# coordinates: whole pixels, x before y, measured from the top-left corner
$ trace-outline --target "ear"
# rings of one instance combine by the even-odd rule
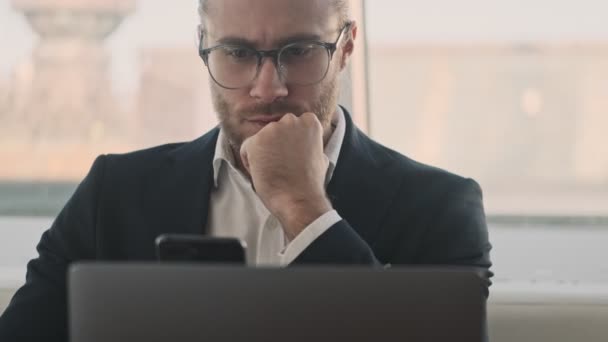
[[[354,51],[355,45],[355,41],[357,37],[358,28],[357,23],[353,21],[350,28],[348,32],[345,32],[345,42],[342,48],[342,53],[340,65],[342,71],[346,67],[348,60]]]

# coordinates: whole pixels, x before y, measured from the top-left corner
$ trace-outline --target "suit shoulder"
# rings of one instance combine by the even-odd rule
[[[439,167],[423,163],[415,160],[401,153],[379,143],[367,137],[369,147],[378,158],[383,160],[388,164],[383,167],[392,167],[397,169],[399,174],[403,176],[404,181],[408,182],[415,182],[419,185],[430,185],[434,184],[441,187],[450,186],[462,186],[467,183],[471,182],[476,183],[472,179],[464,177]]]
[[[172,161],[184,158],[191,158],[204,152],[213,152],[219,129],[215,128],[204,135],[190,142],[185,142],[171,143],[157,146],[122,154],[110,154],[106,155],[106,163],[113,168],[147,168],[156,166],[167,161]]]
[[[183,147],[186,143],[180,142],[182,143],[171,143],[143,149],[119,154],[112,153],[105,156],[108,163],[115,164],[133,164],[138,165],[144,163],[148,163],[165,159],[171,152]]]

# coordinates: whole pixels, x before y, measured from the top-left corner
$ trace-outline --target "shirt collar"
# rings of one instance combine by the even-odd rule
[[[335,129],[324,149],[324,152],[329,161],[329,166],[326,175],[325,185],[327,185],[331,179],[335,170],[346,131],[346,124],[344,116],[344,112],[340,106],[338,106],[336,112],[336,116],[332,125],[335,125]],[[230,167],[236,169],[234,157],[222,128],[220,130],[213,160],[214,178],[215,187],[218,187],[219,181],[220,169],[225,164]]]
[[[221,167],[226,164],[230,167],[234,167],[235,163],[233,153],[229,145],[224,132],[223,128],[221,128],[218,136],[218,140],[215,149],[215,153],[213,158],[214,180],[215,187],[219,186],[218,185],[218,180],[220,172]]]

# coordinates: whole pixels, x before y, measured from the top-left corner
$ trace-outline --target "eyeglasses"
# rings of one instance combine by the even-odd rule
[[[204,36],[202,34],[199,49],[199,54],[207,67],[212,78],[220,87],[233,90],[248,87],[258,76],[265,57],[272,58],[282,81],[289,85],[308,86],[313,85],[322,81],[328,73],[331,61],[344,34],[351,27],[352,23],[347,23],[341,30],[337,40],[333,43],[318,41],[303,41],[287,44],[279,49],[262,51],[245,46],[233,44],[224,44],[205,49],[202,48]]]

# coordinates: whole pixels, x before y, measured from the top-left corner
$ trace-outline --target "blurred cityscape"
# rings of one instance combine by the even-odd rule
[[[105,40],[135,8],[134,1],[114,0],[81,1],[77,0],[12,0],[13,8],[22,12],[39,39],[30,59],[24,61],[15,67],[9,80],[0,80],[0,164],[0,180],[77,180],[83,177],[95,156],[102,153],[127,151],[149,145],[178,140],[192,139],[214,125],[205,71],[201,66],[195,50],[178,48],[140,50],[140,77],[139,88],[133,99],[119,99],[114,95],[108,72],[110,57],[103,44]],[[133,104],[125,109],[124,103]]]
[[[559,192],[573,198],[592,198],[599,212],[608,206],[608,166],[608,43],[432,44],[426,45],[410,43],[372,44],[369,48],[370,135],[383,143],[413,158],[475,178],[493,194],[514,195],[515,201],[530,194]],[[29,59],[15,65],[8,79],[0,80],[0,181],[78,181],[85,175],[95,156],[104,153],[122,152],[167,142],[191,140],[216,125],[207,84],[208,77],[193,47],[167,46],[139,48],[139,81],[136,91],[122,98],[113,91],[108,71],[111,56],[103,44],[135,10],[135,0],[12,0],[13,9],[22,12],[38,39]]]
[[[487,44],[375,46],[370,47],[370,93],[372,99],[386,99],[374,102],[372,113],[382,113],[382,119],[372,116],[372,131],[381,133],[381,138],[386,144],[433,164],[449,166],[464,174],[474,175],[490,186],[507,190],[516,183],[534,188],[608,189],[608,43],[567,44],[539,44],[520,45]]]

